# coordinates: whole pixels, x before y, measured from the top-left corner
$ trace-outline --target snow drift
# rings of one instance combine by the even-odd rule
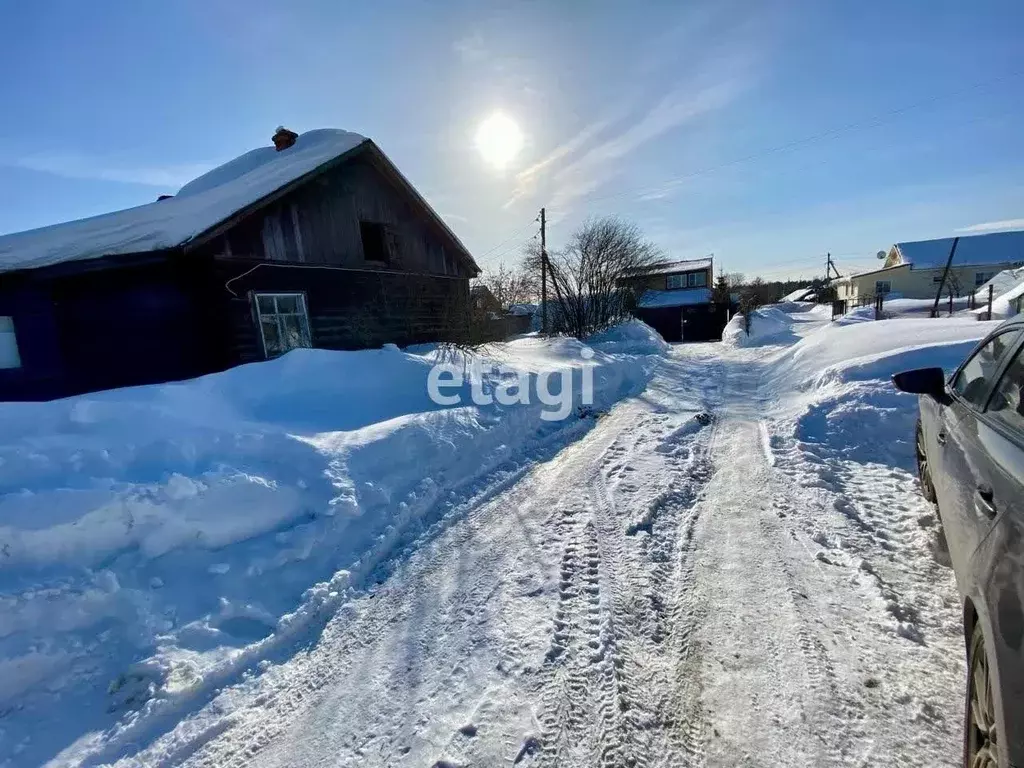
[[[136,739],[181,708],[316,630],[352,593],[381,578],[418,537],[588,429],[596,415],[619,399],[642,390],[667,346],[648,326],[635,322],[599,335],[589,349],[576,340],[527,338],[491,346],[483,359],[431,347],[404,352],[394,347],[356,352],[297,350],[279,359],[179,383],[111,391],[49,403],[0,403],[0,682],[0,764],[38,765],[91,732],[105,734],[114,758],[117,744]],[[552,372],[568,372],[573,408],[564,422],[540,418],[549,407],[534,397],[526,404],[473,403],[474,392],[486,399],[504,379],[497,363],[517,370],[534,393]],[[461,364],[467,373],[462,384],[445,392],[460,396],[460,405],[442,408],[428,397],[427,378],[437,362]],[[594,378],[594,407],[579,408],[584,370]]]
[[[793,393],[776,405],[782,432],[806,443],[824,444],[843,458],[884,463],[913,471],[913,436],[917,413],[917,397],[896,391],[891,382],[893,373],[920,367],[939,366],[951,374],[981,338],[988,334],[999,323],[981,322],[969,317],[872,320],[875,311],[869,307],[863,314],[852,313],[834,323],[824,322],[801,329],[802,315],[791,315],[790,328],[797,340],[779,351],[769,364],[766,374],[777,391]]]
[[[749,335],[745,328],[744,315],[738,313],[730,319],[723,331],[723,342],[730,346],[744,347],[788,344],[794,342],[797,338],[794,328],[803,322],[820,319],[825,312],[830,312],[829,308],[823,305],[816,305],[805,302],[785,302],[760,308],[751,313]]]

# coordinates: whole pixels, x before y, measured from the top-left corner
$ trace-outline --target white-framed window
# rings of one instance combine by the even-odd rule
[[[13,320],[12,316],[0,316],[0,369],[13,369],[22,367],[17,342]]]
[[[704,270],[699,272],[694,272],[667,276],[666,281],[666,286],[669,290],[682,288],[697,287],[705,287],[707,284],[707,274]]]
[[[886,281],[880,280],[875,283],[875,294],[884,294],[890,292],[891,288],[891,284],[890,281],[884,280]]]
[[[296,348],[308,348],[312,346],[305,293],[300,292],[286,293],[259,293],[253,292],[251,296],[261,336],[265,357],[272,358]]]

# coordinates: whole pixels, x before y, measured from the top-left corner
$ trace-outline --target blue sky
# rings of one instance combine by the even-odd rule
[[[554,248],[588,215],[617,214],[635,221],[671,257],[714,255],[725,270],[774,276],[821,273],[827,250],[845,271],[873,264],[873,254],[895,241],[1024,225],[1024,3],[1014,2],[633,2],[506,0],[502,2],[286,2],[207,0],[157,3],[56,1],[6,5],[0,37],[0,105],[0,232],[12,232],[148,202],[214,165],[268,141],[278,123],[299,131],[329,125],[373,137],[447,220],[485,267],[516,260],[541,205],[547,206]],[[500,173],[483,162],[472,143],[476,126],[497,109],[517,120],[526,142],[514,164]]]

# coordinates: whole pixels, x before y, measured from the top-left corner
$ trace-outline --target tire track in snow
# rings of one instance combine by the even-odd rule
[[[797,645],[803,658],[803,669],[807,682],[807,698],[812,705],[807,710],[807,718],[812,732],[826,752],[821,765],[846,765],[851,757],[863,753],[867,734],[857,724],[863,713],[858,701],[846,695],[839,681],[835,664],[819,632],[828,631],[819,614],[810,609],[808,594],[801,589],[790,560],[783,552],[782,540],[785,534],[776,515],[768,513],[758,516],[764,540],[772,549],[789,598],[789,603],[786,607],[796,619],[793,626]]]
[[[959,604],[953,595],[951,574],[936,562],[930,544],[930,507],[917,496],[916,480],[901,469],[874,464],[862,465],[833,456],[822,445],[784,445],[782,471],[788,485],[798,486],[817,513],[798,512],[785,497],[777,502],[783,527],[791,526],[790,536],[801,543],[808,559],[823,573],[847,574],[842,580],[857,590],[870,608],[860,627],[848,629],[834,639],[844,647],[862,647],[859,673],[852,682],[841,674],[837,679],[838,716],[852,724],[849,751],[864,758],[909,766],[953,765],[957,747],[955,734],[961,714],[961,698],[948,695],[960,687],[963,642],[959,632]],[[810,612],[808,586],[799,584],[800,573],[793,571],[797,604]],[[893,730],[889,721],[913,724],[907,737],[907,726]],[[899,658],[899,664],[880,664],[879,659]],[[949,611],[953,619],[942,623],[943,611]],[[945,672],[953,682],[944,684]]]
[[[511,600],[516,611],[543,597],[543,574],[556,520],[553,513],[568,488],[584,483],[629,416],[612,412],[582,441],[569,446],[553,460],[538,465],[463,512],[459,520],[445,520],[439,531],[426,531],[424,540],[379,587],[358,598],[326,627],[315,648],[292,658],[287,679],[268,674],[253,683],[259,689],[231,720],[228,732],[210,742],[192,739],[190,727],[146,751],[145,764],[169,762],[161,759],[192,741],[191,764],[215,766],[235,763],[316,764],[322,755],[334,755],[339,765],[419,765],[431,753],[454,765],[488,765],[535,751],[537,739],[519,725],[529,702],[517,696],[492,697],[486,685],[477,692],[471,672],[482,653],[495,658],[500,683],[511,684],[530,678],[532,634],[518,622],[522,615],[504,610]],[[432,724],[421,713],[440,707],[470,710],[482,719],[467,730],[480,732],[469,737],[454,725],[443,743],[424,743],[420,734]],[[222,720],[215,708],[202,712],[197,724]]]
[[[569,763],[610,767],[621,765],[618,737],[617,660],[607,601],[601,590],[601,553],[590,509],[565,511],[562,523],[567,535],[560,571],[559,598],[555,613],[553,638],[545,660],[549,680],[542,695],[544,709],[541,719],[542,765],[560,766]]]
[[[546,658],[548,681],[543,691],[541,722],[544,765],[698,765],[702,757],[704,725],[700,710],[696,666],[688,644],[696,614],[691,598],[696,503],[710,475],[706,446],[711,432],[693,420],[693,411],[646,414],[636,428],[618,438],[608,449],[597,471],[588,479],[590,504],[561,511],[560,527],[564,540],[559,601],[554,617],[552,643]],[[579,598],[588,589],[597,591],[598,601],[586,603]],[[589,625],[580,615],[587,608]]]
[[[716,650],[703,667],[713,682],[707,701],[714,726],[714,763],[739,754],[759,755],[753,765],[806,764],[829,766],[846,765],[860,743],[859,736],[841,717],[855,714],[840,695],[834,663],[826,642],[819,638],[821,617],[808,612],[789,568],[790,543],[783,538],[770,502],[779,477],[761,413],[766,406],[761,370],[746,359],[741,366],[728,366],[723,381],[724,419],[712,450],[717,479],[709,493],[708,518],[700,533],[701,545],[711,557],[701,565],[697,586],[711,609],[706,626],[701,626],[701,640]],[[810,738],[787,740],[781,734],[793,728],[811,731]],[[798,498],[791,488],[786,498]]]
[[[700,498],[710,476],[706,447],[711,434],[689,412],[661,419],[667,431],[653,446],[641,440],[629,450],[608,453],[621,459],[601,473],[593,493],[614,595],[614,626],[622,664],[622,677],[629,682],[620,689],[627,760],[630,766],[695,764],[702,758],[704,725],[695,670],[686,668],[693,660],[689,640],[697,612],[692,601],[693,548]]]

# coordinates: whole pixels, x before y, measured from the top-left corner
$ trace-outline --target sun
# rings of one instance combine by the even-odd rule
[[[475,144],[482,157],[488,164],[497,169],[504,169],[513,161],[523,146],[523,135],[518,125],[512,118],[501,112],[495,112],[481,122],[476,133]]]

